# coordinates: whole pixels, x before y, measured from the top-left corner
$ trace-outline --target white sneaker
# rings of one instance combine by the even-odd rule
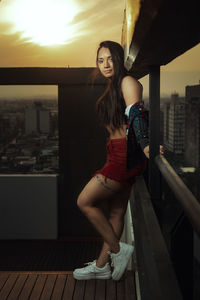
[[[133,246],[125,243],[119,242],[120,246],[120,251],[117,253],[111,253],[109,250],[108,253],[110,255],[112,263],[111,266],[115,267],[114,268],[112,275],[112,279],[115,280],[119,280],[123,274],[128,264],[130,258],[133,252],[134,248]]]
[[[94,260],[94,261],[86,263],[85,262],[86,267],[82,268],[75,269],[73,273],[73,277],[78,280],[82,280],[97,279],[110,279],[111,277],[111,269],[109,263],[105,263],[107,264],[102,268],[97,267],[96,264],[96,260]]]

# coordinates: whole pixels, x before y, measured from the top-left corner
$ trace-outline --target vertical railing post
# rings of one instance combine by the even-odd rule
[[[149,189],[151,197],[155,210],[156,214],[160,216],[160,209],[159,209],[161,193],[161,181],[160,172],[156,166],[154,161],[155,157],[159,154],[160,142],[160,66],[150,66],[149,81],[149,123],[150,133],[149,131],[150,139],[150,148],[149,171]]]

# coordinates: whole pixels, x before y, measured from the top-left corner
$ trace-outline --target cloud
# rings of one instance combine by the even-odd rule
[[[9,0],[7,5],[4,5],[0,11],[0,22],[8,22],[12,25],[4,32],[7,34],[12,34],[19,33],[21,39],[29,41],[43,46],[59,44],[66,44],[75,40],[82,34],[79,24],[72,24],[72,21],[75,15],[80,12],[80,9],[74,0],[42,0],[44,1],[36,0],[17,0],[13,1]]]
[[[17,19],[20,24],[14,26],[12,22],[16,17],[16,13],[12,19],[13,11],[13,6],[16,10],[18,5],[26,4],[25,0],[7,0],[6,4],[0,11],[0,17],[1,31],[5,34],[12,34],[13,39],[17,37],[17,43],[22,43],[24,44],[30,42],[34,43],[34,40],[40,40],[39,44],[48,45],[48,40],[47,36],[49,35],[50,42],[54,35],[56,41],[60,35],[60,39],[63,40],[62,44],[73,44],[77,42],[82,43],[86,42],[99,44],[98,43],[103,40],[108,39],[114,40],[120,43],[123,18],[124,2],[119,0],[113,0],[109,1],[105,0],[100,1],[100,0],[95,1],[87,0],[84,1],[80,0],[58,0],[57,3],[65,3],[65,7],[69,3],[73,3],[77,9],[77,12],[67,26],[63,26],[63,31],[62,33],[59,26],[55,29],[58,19],[52,17],[51,26],[53,27],[48,27],[48,33],[37,38],[37,34],[40,36],[41,32],[44,28],[36,28],[38,22],[38,15],[45,14],[47,15],[46,11],[40,11],[42,8],[39,1],[37,8],[37,15],[34,14],[34,25],[27,23],[27,26],[31,25],[31,28],[27,28],[23,29],[28,19],[25,13],[29,7],[24,7],[23,13],[20,13]],[[32,37],[31,36],[30,32],[36,33],[36,37]],[[52,0],[42,0],[45,2],[53,3]],[[65,12],[61,18],[64,20]],[[66,34],[67,42],[64,42]],[[60,24],[64,24],[63,20]],[[45,23],[45,20],[41,23]],[[37,22],[35,22],[36,18]]]
[[[76,25],[80,34],[76,39],[69,44],[65,45],[48,47],[40,47],[39,45],[32,43],[26,38],[21,39],[21,32],[18,31],[11,34],[12,30],[12,24],[4,21],[4,23],[0,22],[0,41],[1,47],[0,66],[23,67],[41,67],[62,67],[70,65],[72,67],[84,67],[95,66],[95,62],[96,50],[100,41],[109,39],[120,43],[124,5],[122,0],[101,0],[94,1],[84,0],[86,1],[78,0],[76,4],[80,6],[78,14],[74,18],[71,23],[72,25]],[[11,4],[14,0],[6,0]]]
[[[81,13],[75,16],[73,22],[78,22],[76,23],[82,22],[82,23],[84,27],[85,28],[89,29],[90,33],[94,33],[96,34],[104,32],[104,33],[112,31],[119,27],[122,28],[123,18],[123,12],[125,5],[122,1],[109,1],[105,0],[99,1],[101,0],[95,1],[84,1],[84,5],[83,3],[82,5],[83,1],[79,0],[81,7]],[[118,21],[121,19],[121,22]]]

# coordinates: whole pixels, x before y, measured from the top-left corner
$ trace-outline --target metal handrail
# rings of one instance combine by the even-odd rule
[[[136,274],[138,274],[139,282],[139,286],[136,280],[136,290],[139,291],[138,296],[141,300],[183,300],[183,299],[174,270],[166,245],[163,234],[162,234],[151,200],[151,198],[144,180],[142,176],[138,176],[132,190],[130,198],[130,204],[134,235],[135,252],[134,253],[134,265]]]
[[[162,155],[158,155],[155,157],[155,161],[161,173],[172,190],[176,196],[177,200],[178,200],[189,219],[194,229],[197,233],[200,238],[200,204],[198,201],[182,180],[174,170],[167,160]]]

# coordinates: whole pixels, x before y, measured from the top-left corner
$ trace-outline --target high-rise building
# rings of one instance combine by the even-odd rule
[[[180,98],[178,94],[172,94],[170,103],[165,103],[164,106],[164,126],[163,143],[165,148],[175,154],[182,154],[184,150],[184,146],[185,126],[185,100],[184,98]]]
[[[49,133],[50,131],[50,112],[47,110],[43,109],[39,111],[39,129],[41,133]]]
[[[35,108],[33,107],[29,107],[25,109],[25,133],[28,134],[35,132],[37,132],[37,112]]]
[[[185,161],[192,166],[196,168],[200,168],[200,83],[199,85],[191,86],[186,86],[186,107],[185,128],[185,154],[184,152]]]
[[[48,109],[43,108],[41,102],[35,102],[33,107],[30,107],[25,110],[25,133],[28,134],[35,132],[40,133],[49,133],[50,131],[50,113]]]

